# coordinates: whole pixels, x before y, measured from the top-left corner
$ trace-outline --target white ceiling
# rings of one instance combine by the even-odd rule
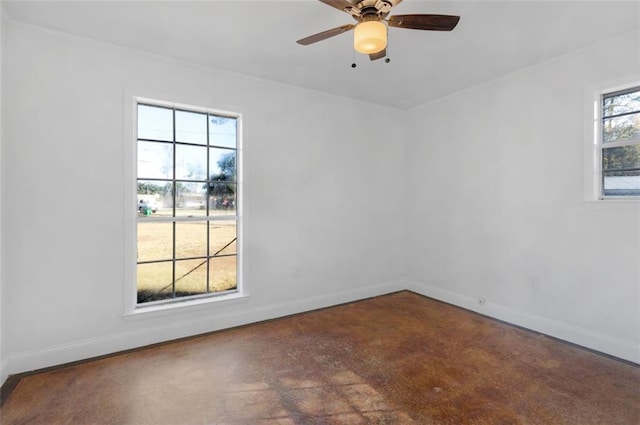
[[[408,108],[614,36],[640,28],[640,1],[504,1],[464,0],[440,1],[405,0],[389,14],[434,13],[461,15],[461,21],[453,32],[435,32],[390,28],[388,53],[392,62],[369,61],[368,57],[355,54],[356,69],[351,67],[354,57],[351,32],[308,46],[300,46],[294,41],[309,35],[354,21],[349,15],[315,0],[253,1],[30,1],[2,1],[3,14],[11,19],[111,43],[288,84],[395,107]]]

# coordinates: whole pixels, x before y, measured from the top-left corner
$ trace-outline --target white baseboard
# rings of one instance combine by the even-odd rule
[[[613,337],[584,328],[571,325],[563,322],[532,314],[488,301],[480,304],[477,298],[453,292],[418,282],[406,280],[405,288],[422,295],[460,307],[512,324],[575,344],[625,360],[640,364],[640,345],[631,341]]]
[[[259,307],[243,306],[231,313],[202,315],[185,320],[174,320],[158,325],[140,328],[130,331],[48,347],[44,349],[11,354],[2,366],[2,378],[0,382],[4,382],[7,376],[105,355],[158,343],[267,320],[386,294],[404,289],[403,282],[398,281],[372,286],[365,286],[329,294]]]
[[[638,344],[585,329],[490,302],[480,305],[476,298],[410,280],[388,282],[374,286],[365,286],[329,294],[255,308],[240,308],[231,313],[202,315],[194,318],[172,321],[158,325],[140,328],[130,331],[50,347],[40,350],[11,354],[0,362],[0,382],[4,382],[9,375],[45,368],[163,342],[276,318],[386,294],[406,289],[420,294],[494,318],[626,360],[640,364],[640,348]]]

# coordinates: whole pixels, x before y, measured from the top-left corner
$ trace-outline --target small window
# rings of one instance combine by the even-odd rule
[[[136,253],[136,271],[137,307],[238,292],[239,223],[238,204],[240,197],[238,191],[239,115],[223,114],[200,108],[166,106],[160,103],[145,102],[137,104],[137,148]]]
[[[601,176],[601,195],[602,199],[613,198],[640,198],[640,86],[601,95],[601,113],[599,137],[600,170]]]

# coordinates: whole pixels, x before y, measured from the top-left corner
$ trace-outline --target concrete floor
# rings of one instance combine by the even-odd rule
[[[248,424],[254,425],[297,424],[469,424],[480,425],[515,424],[640,425],[640,368],[632,365],[471,313],[407,291],[372,299],[216,333],[21,378],[0,411],[1,424]]]

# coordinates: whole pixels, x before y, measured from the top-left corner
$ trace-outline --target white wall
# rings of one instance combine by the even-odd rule
[[[639,362],[640,209],[636,204],[595,204],[582,201],[583,88],[638,71],[638,33],[634,33],[522,71],[420,107],[408,113],[199,67],[54,33],[8,21],[3,32],[2,234],[3,360],[2,377],[19,372],[378,294],[404,287],[625,358]],[[251,297],[245,302],[210,306],[161,318],[123,319],[125,214],[123,191],[125,183],[126,109],[130,93],[244,113],[246,181],[246,281]],[[382,127],[355,126],[372,115],[389,117]],[[387,176],[406,163],[406,187]]]
[[[7,328],[4,337],[10,374],[142,345],[325,306],[395,290],[404,267],[401,252],[404,225],[398,218],[402,204],[387,200],[405,198],[400,184],[387,176],[404,158],[404,117],[399,111],[164,59],[87,40],[70,37],[9,21],[5,27],[3,93],[5,131],[3,164],[5,168],[4,203],[5,287]],[[251,298],[233,304],[211,305],[186,313],[174,313],[164,318],[123,319],[125,214],[123,197],[125,144],[134,142],[124,137],[126,102],[130,93],[178,102],[244,113],[245,189],[245,282]],[[360,125],[371,116],[386,116],[388,121],[374,128]]]
[[[3,53],[3,44],[4,18],[2,9],[2,5],[0,2],[0,386],[7,377],[7,369],[5,365],[4,344],[3,345],[4,335],[4,323],[3,314],[4,316],[3,281],[4,272],[3,265],[3,234],[2,230],[3,200],[4,171],[3,162],[3,118],[2,118],[4,109],[2,100],[3,96],[2,85]]]
[[[640,363],[640,204],[615,202],[599,203],[583,201],[583,107],[585,88],[635,73],[640,81],[640,34],[635,32],[590,47],[422,106],[412,111],[412,128],[408,148],[408,207],[407,238],[409,287],[428,295],[505,320]],[[479,298],[486,298],[486,304],[480,305]]]

